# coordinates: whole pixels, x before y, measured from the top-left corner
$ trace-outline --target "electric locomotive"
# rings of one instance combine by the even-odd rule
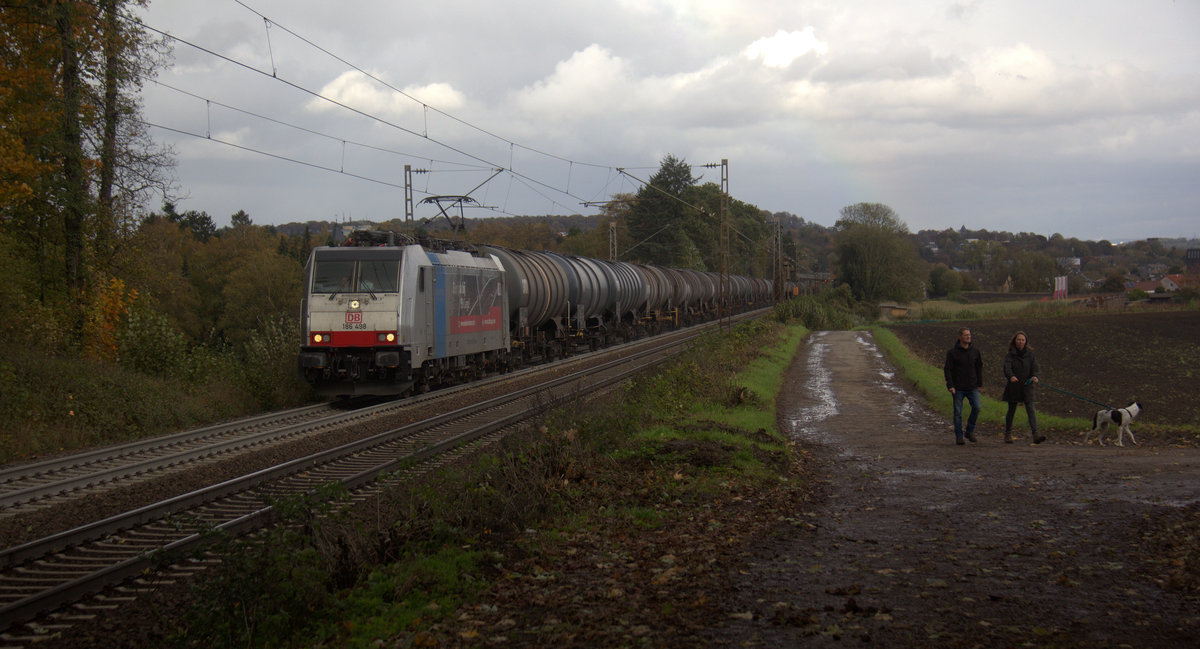
[[[410,392],[413,388],[505,367],[510,345],[503,269],[496,258],[469,248],[449,249],[407,240],[398,245],[394,233],[358,233],[343,246],[314,248],[307,263],[302,328],[305,338],[299,354],[300,371],[321,396],[395,395]]]

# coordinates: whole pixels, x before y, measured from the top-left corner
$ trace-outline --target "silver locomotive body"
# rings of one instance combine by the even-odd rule
[[[366,247],[322,247],[313,250],[306,268],[306,293],[302,326],[305,338],[299,354],[300,371],[321,396],[399,395],[426,385],[472,377],[481,372],[505,368],[510,343],[503,270],[495,258],[463,250],[429,250],[419,245]]]

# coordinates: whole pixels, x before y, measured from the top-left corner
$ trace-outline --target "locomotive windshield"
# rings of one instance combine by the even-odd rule
[[[354,291],[353,279],[355,262],[351,261],[318,261],[315,267],[312,293],[329,293]]]
[[[312,276],[312,294],[362,293],[394,293],[398,291],[399,255],[394,252],[390,255],[364,254],[360,251],[346,251],[361,253],[351,257],[336,249],[326,254],[317,254],[314,260],[315,264]]]
[[[398,261],[361,261],[359,265],[359,278],[360,290],[382,292],[397,292],[398,266]]]

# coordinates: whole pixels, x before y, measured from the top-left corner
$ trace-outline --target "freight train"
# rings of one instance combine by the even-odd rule
[[[515,369],[529,363],[546,361],[718,317],[720,276],[714,273],[440,240],[391,232],[358,231],[340,246],[314,248],[305,267],[305,294],[302,317],[303,342],[299,355],[300,372],[321,397],[402,395]],[[730,312],[740,312],[771,304],[771,280],[730,275],[727,293]]]

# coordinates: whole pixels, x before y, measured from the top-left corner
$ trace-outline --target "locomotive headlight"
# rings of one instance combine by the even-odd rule
[[[386,334],[386,342],[387,342],[391,343],[395,341],[395,334],[390,332]]]
[[[360,304],[359,300],[351,300],[349,304],[350,308],[355,309],[356,309],[360,308]]]
[[[318,333],[313,335],[313,341],[316,343],[320,343],[324,341],[325,337],[321,334]]]

